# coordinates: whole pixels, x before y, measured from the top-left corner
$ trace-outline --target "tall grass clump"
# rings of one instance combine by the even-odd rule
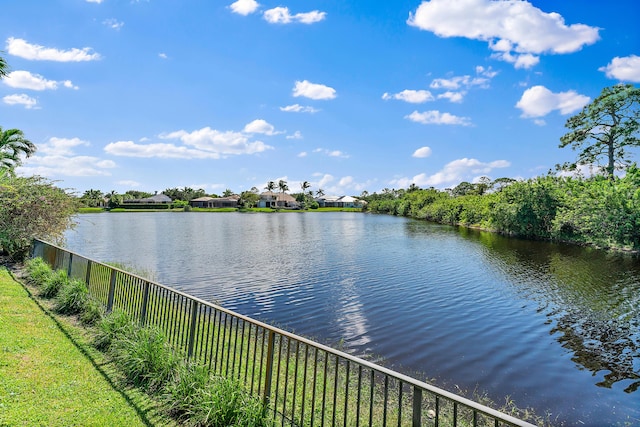
[[[73,315],[82,313],[86,306],[89,298],[87,285],[82,281],[75,279],[68,280],[62,284],[57,295],[54,307],[55,311],[61,314]]]
[[[51,275],[53,272],[50,266],[41,258],[37,257],[38,258],[32,258],[26,261],[25,265],[28,276],[27,281],[33,285],[38,287],[42,287]]]
[[[111,344],[110,352],[114,361],[120,368],[130,384],[141,388],[152,394],[158,392],[167,383],[178,363],[178,357],[160,329],[153,327],[134,327],[128,334],[116,334]]]
[[[83,309],[79,316],[81,322],[85,325],[92,326],[98,324],[105,315],[105,309],[103,304],[98,300],[94,298],[89,295],[86,301]]]
[[[248,393],[238,381],[211,374],[207,368],[201,365],[183,361],[176,369],[171,380],[165,387],[164,400],[170,415],[185,425],[222,427],[227,426],[243,426],[264,427],[274,425],[265,415],[263,406],[258,398]]]
[[[45,279],[40,291],[40,295],[45,298],[52,298],[57,296],[61,288],[69,282],[67,274],[65,270],[55,270]]]
[[[130,316],[124,312],[120,311],[113,311],[100,320],[97,325],[97,331],[94,340],[94,344],[96,348],[102,351],[108,351],[115,339],[132,331],[136,326]]]

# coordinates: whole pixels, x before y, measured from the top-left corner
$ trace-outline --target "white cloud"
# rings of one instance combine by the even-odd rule
[[[168,55],[165,53],[159,53],[158,56],[162,59],[168,59]]]
[[[57,90],[60,84],[68,88],[78,89],[76,85],[75,87],[70,80],[59,82],[45,79],[43,76],[36,74],[32,74],[27,71],[13,71],[7,75],[3,82],[9,86],[15,88],[27,89],[40,91],[45,90]]]
[[[297,157],[302,158],[307,157],[308,155],[308,153],[306,152],[300,152],[297,156]]]
[[[198,158],[201,159],[217,159],[221,157],[219,153],[215,152],[208,152],[167,143],[138,144],[132,141],[118,141],[107,144],[104,148],[104,151],[109,154],[117,156],[147,158],[169,158],[192,159]]]
[[[103,24],[108,27],[117,31],[118,31],[124,26],[124,22],[120,22],[113,18],[103,20]]]
[[[287,106],[283,107],[280,107],[280,110],[286,112],[294,112],[311,113],[315,113],[321,111],[318,109],[314,108],[310,106],[302,106],[298,104],[294,104],[292,105]]]
[[[206,127],[201,129],[190,132],[182,130],[160,135],[160,139],[179,139],[183,145],[178,145],[171,143],[136,143],[132,141],[118,141],[107,144],[103,149],[110,154],[120,156],[150,158],[210,159],[224,158],[231,155],[256,154],[274,148],[260,141],[251,141],[248,135],[242,132],[220,131]],[[255,130],[268,131],[269,123],[258,120],[249,124],[251,128],[255,126]]]
[[[482,0],[432,0],[422,2],[414,13],[410,13],[407,24],[432,32],[441,37],[464,37],[475,40],[485,41],[495,53],[495,57],[515,64],[516,67],[529,68],[538,62],[538,55],[547,53],[562,54],[576,52],[586,45],[594,44],[599,38],[599,28],[581,24],[566,25],[564,18],[560,14],[553,12],[547,14],[527,1],[506,0],[502,1]]]
[[[80,146],[89,146],[89,143],[78,138],[65,138],[51,137],[48,142],[38,146],[38,152],[51,155],[65,156],[69,156],[74,154],[74,148]]]
[[[430,156],[432,152],[431,148],[427,146],[418,149],[413,153],[412,157],[419,158],[426,158]]]
[[[287,135],[286,138],[287,139],[303,139],[303,137],[300,131],[296,131],[291,135]]]
[[[601,67],[597,70],[604,72],[608,78],[628,82],[640,82],[640,56],[635,55],[631,55],[626,57],[615,57],[607,66]]]
[[[45,60],[63,62],[77,62],[98,60],[102,57],[97,53],[92,53],[92,48],[86,47],[81,49],[75,48],[68,50],[60,50],[53,48],[49,48],[38,45],[31,44],[22,39],[10,37],[7,41],[6,47],[9,54],[30,60]]]
[[[120,180],[122,181],[117,181],[116,184],[123,186],[136,188],[141,186],[141,183],[131,180]]]
[[[37,109],[37,100],[25,94],[14,94],[8,95],[3,97],[3,103],[10,105],[23,105],[27,109]]]
[[[404,178],[393,182],[397,183],[401,181],[404,183],[414,183],[421,187],[427,187],[432,186],[442,188],[453,185],[456,185],[463,181],[471,181],[479,175],[487,175],[495,169],[509,167],[511,163],[505,160],[498,160],[487,163],[471,158],[461,158],[453,161],[445,165],[441,170],[434,174],[430,175],[423,173],[415,176],[411,179]]]
[[[404,90],[400,92],[395,94],[383,93],[382,99],[386,100],[393,99],[404,101],[410,103],[422,103],[434,100],[433,96],[430,91],[424,90]]]
[[[25,160],[24,165],[17,170],[22,174],[31,175],[39,175],[47,177],[51,177],[72,176],[76,177],[89,176],[110,176],[111,172],[108,170],[116,167],[116,163],[111,160],[107,160],[92,156],[76,155],[73,148],[84,146],[88,146],[89,143],[78,138],[63,138],[51,137],[48,142],[38,146],[38,154]]]
[[[283,132],[276,132],[274,126],[262,119],[256,119],[245,126],[243,132],[250,133],[256,133],[268,135],[270,136],[282,133]]]
[[[254,0],[238,0],[229,6],[232,11],[233,12],[241,15],[246,16],[256,11],[260,5]]]
[[[103,2],[103,0],[86,0],[86,2],[99,4]]]
[[[586,105],[591,100],[587,96],[581,95],[574,91],[570,91],[554,93],[545,87],[538,85],[525,90],[521,98],[515,106],[523,111],[521,117],[526,118],[535,118],[542,117],[555,110],[559,110],[561,114],[565,115],[577,111]]]
[[[334,99],[336,96],[336,90],[328,86],[322,84],[318,84],[312,83],[307,80],[301,81],[296,81],[293,91],[293,96],[296,97],[300,97],[300,96],[316,100],[325,100]]]
[[[339,150],[330,150],[322,148],[317,148],[313,150],[313,153],[321,153],[329,157],[347,158],[351,157],[349,155]]]
[[[466,92],[459,92],[447,91],[437,96],[438,99],[449,99],[450,102],[458,103],[462,101]]]
[[[305,24],[310,24],[322,21],[326,16],[326,12],[321,12],[317,10],[305,13],[299,13],[292,15],[287,7],[277,7],[265,11],[263,16],[266,21],[273,24],[287,24],[297,22]]]
[[[456,116],[449,113],[442,113],[436,110],[421,112],[416,111],[404,117],[412,121],[423,124],[436,124],[453,125],[470,126],[471,122],[469,118]]]

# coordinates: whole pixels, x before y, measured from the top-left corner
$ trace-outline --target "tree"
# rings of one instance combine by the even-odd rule
[[[0,79],[1,79],[7,76],[9,68],[8,65],[4,59],[0,55]]]
[[[21,165],[21,155],[28,157],[35,153],[36,149],[35,145],[24,137],[23,131],[16,129],[8,129],[4,131],[0,126],[0,168],[13,170],[16,167]]]
[[[319,188],[316,192],[316,196],[319,197],[321,197],[325,195],[325,193],[323,189]]]
[[[275,185],[274,181],[268,181],[266,186],[265,187],[266,190],[270,192],[272,192],[276,187],[276,183]]]
[[[579,152],[576,162],[563,164],[559,168],[572,170],[581,165],[599,164],[600,157],[606,158],[606,166],[602,167],[609,180],[615,180],[614,172],[617,166],[628,165],[627,153],[625,147],[640,146],[638,135],[640,128],[640,89],[628,84],[624,85],[620,84],[603,89],[599,97],[589,104],[585,106],[581,112],[567,120],[565,127],[571,131],[560,138],[560,148],[568,146]]]
[[[101,206],[104,202],[104,194],[99,190],[89,189],[91,190],[86,190],[80,198],[82,203],[89,207],[94,207]]]
[[[76,211],[76,200],[64,190],[56,187],[49,181],[41,177],[19,177],[0,171],[0,253],[7,252],[14,260],[22,260],[27,256],[32,243],[33,238],[40,238],[55,242],[59,241],[65,231],[73,224],[72,216]]]
[[[278,185],[278,187],[281,193],[285,193],[289,188],[286,181],[282,180],[279,180]]]
[[[307,181],[303,181],[300,185],[303,193],[306,193],[306,190],[312,185]]]

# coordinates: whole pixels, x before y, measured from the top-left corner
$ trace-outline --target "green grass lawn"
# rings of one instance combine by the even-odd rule
[[[153,403],[142,392],[116,385],[118,374],[104,356],[90,345],[90,337],[87,332],[68,319],[50,315],[48,309],[39,305],[25,288],[13,278],[5,268],[0,266],[0,426],[120,426],[171,425],[172,421],[158,414]]]

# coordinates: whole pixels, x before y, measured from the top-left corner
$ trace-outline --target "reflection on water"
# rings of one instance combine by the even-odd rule
[[[640,384],[640,263],[636,257],[565,245],[556,245],[501,238],[491,233],[461,230],[462,234],[475,237],[492,251],[486,259],[509,274],[514,271],[513,285],[522,286],[526,297],[536,301],[541,309],[555,324],[549,333],[556,334],[561,345],[573,352],[572,360],[581,367],[594,373],[607,372],[596,385],[609,388],[616,382],[621,381],[626,385],[624,391],[630,393],[637,390]],[[522,273],[534,275],[535,280],[528,280],[522,277]]]
[[[128,262],[155,273],[157,280],[242,313],[326,342],[341,345],[345,351],[360,355],[374,355],[392,368],[435,378],[439,386],[455,390],[457,386],[471,390],[478,386],[499,402],[509,395],[520,405],[534,407],[540,413],[551,412],[551,419],[582,425],[640,424],[636,393],[640,371],[639,328],[640,263],[637,258],[570,246],[508,239],[492,234],[385,216],[350,213],[307,213],[275,214],[138,213],[81,215],[77,229],[67,233],[68,248],[97,260]]]

